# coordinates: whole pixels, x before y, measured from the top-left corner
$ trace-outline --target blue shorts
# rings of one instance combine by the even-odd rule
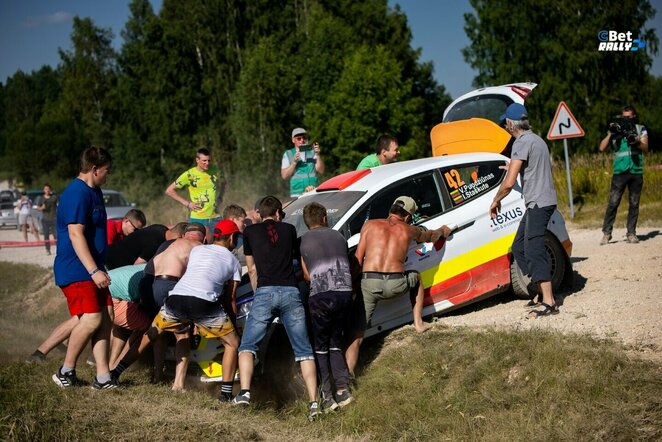
[[[281,286],[265,286],[256,289],[250,311],[247,318],[240,346],[239,353],[249,352],[256,356],[260,345],[266,334],[268,329],[274,318],[278,317],[285,328],[297,362],[308,360],[315,360],[307,329],[306,316],[300,293],[297,287]]]
[[[205,226],[209,229],[209,232],[213,235],[214,228],[217,222],[221,220],[223,218],[219,216],[220,217],[205,219],[200,219],[191,217],[189,220],[190,223],[196,222],[201,224]]]

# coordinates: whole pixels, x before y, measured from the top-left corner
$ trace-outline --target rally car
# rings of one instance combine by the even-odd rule
[[[435,229],[443,225],[458,225],[452,235],[435,243],[411,244],[404,269],[420,271],[425,292],[424,318],[436,315],[509,290],[522,298],[532,297],[535,289],[512,258],[511,246],[525,207],[519,180],[512,192],[502,201],[502,210],[494,220],[489,217],[488,208],[506,174],[507,153],[512,143],[511,137],[502,127],[499,117],[511,102],[522,102],[535,86],[529,82],[479,90],[458,98],[446,110],[443,123],[434,128],[431,134],[434,158],[399,162],[370,169],[349,172],[330,179],[285,207],[285,221],[295,226],[300,237],[307,231],[303,218],[303,208],[313,200],[326,207],[329,226],[343,234],[351,252],[358,246],[361,228],[367,219],[387,218],[390,207],[397,197],[404,195],[412,197],[419,207],[413,222],[428,229]],[[550,220],[545,237],[545,245],[552,264],[552,283],[555,293],[572,286],[573,273],[570,261],[572,246],[563,217],[557,209]],[[366,337],[412,322],[410,298],[402,297],[378,303]],[[237,299],[239,310],[238,321],[241,325],[250,310],[252,290],[247,280],[238,288]],[[207,376],[220,373],[220,366],[212,361],[200,363]],[[206,348],[203,360],[212,356],[214,348]],[[262,347],[268,346],[268,337]],[[476,114],[485,118],[473,118]]]

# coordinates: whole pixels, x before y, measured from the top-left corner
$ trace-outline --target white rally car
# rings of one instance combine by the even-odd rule
[[[294,225],[301,236],[306,230],[303,215],[303,207],[314,200],[326,207],[330,226],[339,231],[347,238],[350,249],[355,248],[359,240],[361,227],[367,219],[387,218],[390,207],[398,196],[407,195],[415,200],[419,208],[415,216],[415,224],[432,230],[444,225],[457,225],[458,229],[447,239],[435,243],[411,244],[405,264],[405,270],[416,270],[421,273],[426,295],[424,317],[455,308],[508,290],[512,285],[517,295],[528,297],[527,283],[512,258],[511,247],[516,231],[525,209],[519,184],[502,202],[502,212],[494,220],[489,217],[488,209],[506,172],[503,168],[507,160],[503,155],[488,153],[452,155],[396,163],[371,169],[349,172],[326,181],[313,192],[303,195],[287,207],[285,221]],[[572,245],[561,214],[556,210],[549,223],[545,241],[553,269],[553,286],[556,291],[571,283],[572,271],[569,259]],[[405,324],[412,321],[411,307],[408,297],[378,303],[367,336]]]

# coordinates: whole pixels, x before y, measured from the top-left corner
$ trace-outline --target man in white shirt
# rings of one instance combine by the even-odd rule
[[[118,378],[125,369],[138,358],[143,351],[164,331],[170,331],[178,335],[176,351],[176,372],[173,390],[178,391],[184,390],[184,383],[190,350],[190,346],[188,338],[191,327],[196,326],[199,334],[209,339],[218,338],[223,342],[225,348],[222,361],[223,375],[220,400],[229,402],[232,398],[232,389],[237,363],[237,353],[240,341],[232,323],[223,305],[224,298],[230,299],[232,311],[236,314],[236,289],[241,279],[241,268],[237,259],[232,253],[240,233],[238,226],[231,220],[220,220],[215,226],[213,234],[214,244],[195,246],[191,251],[185,273],[170,292],[163,307],[155,318],[151,328],[144,336],[138,347],[134,345],[113,371],[114,378]]]

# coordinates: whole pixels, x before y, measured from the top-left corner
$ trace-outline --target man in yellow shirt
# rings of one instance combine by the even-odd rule
[[[199,148],[196,154],[196,166],[182,173],[165,191],[166,195],[183,205],[190,211],[190,222],[197,222],[203,224],[207,229],[207,242],[211,241],[214,225],[221,219],[217,209],[217,198],[221,199],[222,195],[219,169],[211,163],[211,154],[207,148]],[[177,193],[177,189],[183,189],[188,186],[190,200],[183,198]]]

